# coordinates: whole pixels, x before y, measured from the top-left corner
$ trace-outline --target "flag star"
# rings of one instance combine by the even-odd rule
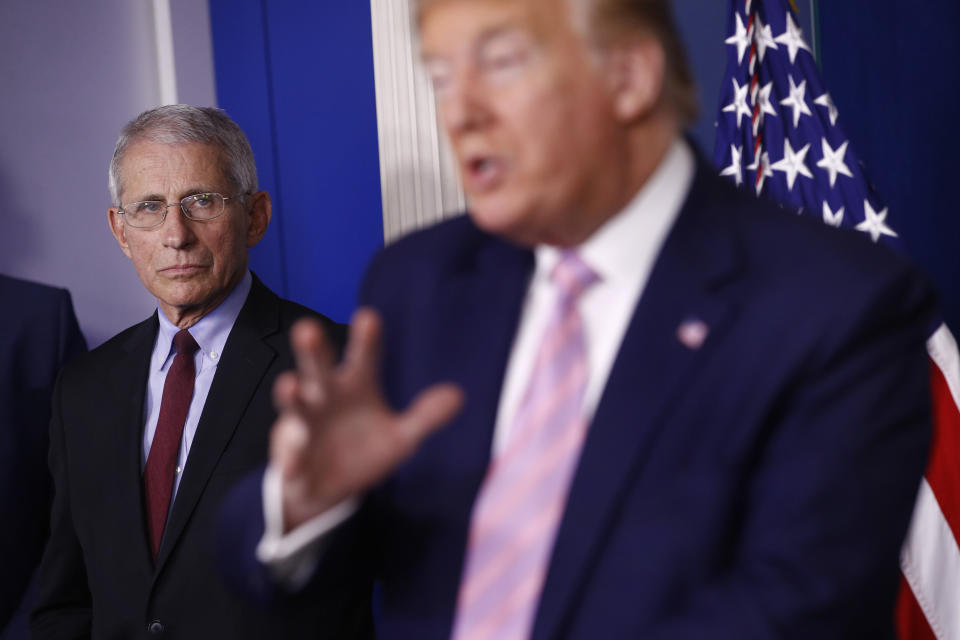
[[[777,50],[779,48],[773,38],[770,25],[764,25],[757,15],[756,22],[756,27],[754,33],[754,40],[757,47],[757,52],[761,63],[763,62],[767,48]]]
[[[802,114],[812,116],[812,114],[806,102],[805,96],[806,84],[806,80],[803,80],[799,85],[795,85],[792,75],[788,75],[789,82],[790,86],[789,97],[780,101],[781,105],[788,106],[793,109],[793,113],[794,127],[797,127]]]
[[[888,214],[888,208],[884,208],[878,212],[874,211],[868,200],[864,199],[864,221],[857,225],[856,229],[869,234],[874,242],[877,242],[881,236],[886,235],[892,237],[897,237],[897,234],[887,225],[885,221]]]
[[[739,13],[736,13],[736,21],[735,34],[724,41],[729,45],[737,45],[738,64],[742,63],[744,54],[749,45],[749,36]]]
[[[771,177],[774,175],[771,169],[768,152],[764,151],[761,155],[756,157],[754,162],[746,168],[756,173],[755,185],[758,196],[762,191],[766,178]]]
[[[761,116],[760,117],[761,124],[763,120],[763,114],[777,116],[778,114],[776,110],[771,104],[770,97],[773,87],[773,82],[769,82],[758,91],[757,102]]]
[[[844,207],[840,207],[838,211],[834,212],[831,210],[829,204],[824,200],[822,210],[824,222],[828,225],[839,228],[842,224],[844,212]]]
[[[825,93],[814,100],[814,103],[827,108],[831,126],[835,125],[838,118],[838,111],[829,93]]]
[[[842,174],[850,178],[854,177],[848,166],[845,164],[844,159],[849,141],[845,141],[839,148],[835,150],[831,148],[826,138],[822,138],[822,144],[823,158],[815,164],[829,173],[830,187],[834,187],[838,174]]]
[[[735,77],[732,81],[734,88],[734,97],[733,102],[722,109],[725,112],[735,112],[735,116],[737,120],[737,127],[741,126],[742,119],[745,114],[748,118],[753,114],[747,103],[747,96],[749,89],[749,85],[747,82],[744,86],[740,87]]]
[[[792,19],[792,15],[787,12],[786,31],[775,39],[775,42],[786,45],[788,48],[791,64],[795,63],[796,56],[799,50],[803,49],[810,52],[810,48],[803,39],[802,31]]]
[[[730,165],[722,170],[720,176],[733,176],[737,186],[739,186],[743,183],[742,166],[742,147],[737,147],[731,144],[731,153],[732,159]]]
[[[788,138],[784,140],[784,158],[771,165],[771,169],[785,172],[789,190],[792,190],[798,174],[802,175],[809,178],[813,178],[812,174],[805,164],[805,157],[810,147],[809,143],[795,153]]]

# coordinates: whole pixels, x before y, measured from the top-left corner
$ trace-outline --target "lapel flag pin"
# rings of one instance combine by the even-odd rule
[[[697,319],[688,319],[679,324],[676,331],[676,336],[679,342],[689,349],[694,350],[699,349],[709,334],[709,328],[707,324],[701,320]]]

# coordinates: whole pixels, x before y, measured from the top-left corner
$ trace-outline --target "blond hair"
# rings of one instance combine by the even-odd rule
[[[684,45],[674,18],[671,0],[565,0],[571,3],[589,3],[587,7],[579,6],[575,8],[584,9],[589,17],[588,36],[594,45],[600,49],[633,37],[642,36],[655,38],[664,50],[666,60],[665,97],[673,108],[682,126],[688,126],[696,120],[699,110],[696,88]],[[419,25],[424,11],[440,0],[413,0],[413,19],[415,25]]]

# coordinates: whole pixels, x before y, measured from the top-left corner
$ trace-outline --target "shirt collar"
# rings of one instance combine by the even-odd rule
[[[252,286],[252,276],[248,269],[241,281],[221,303],[192,326],[189,331],[197,343],[204,357],[215,361],[219,359],[232,328],[244,304]],[[173,338],[180,329],[169,320],[158,306],[159,331],[151,363],[151,370],[163,370],[173,351]]]
[[[695,172],[694,155],[687,143],[678,138],[674,141],[655,171],[626,207],[605,223],[576,249],[581,258],[600,276],[602,282],[613,282],[640,279],[645,281],[687,194]],[[535,279],[547,278],[560,256],[561,249],[547,245],[538,245],[535,250],[536,262]]]

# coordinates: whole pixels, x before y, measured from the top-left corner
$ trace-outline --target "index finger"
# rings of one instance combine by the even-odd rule
[[[344,354],[343,367],[344,379],[360,384],[367,383],[375,383],[379,372],[381,331],[381,321],[377,312],[370,308],[360,308],[354,313],[351,323],[349,339]]]
[[[336,361],[335,355],[329,344],[322,326],[316,319],[306,318],[298,321],[292,328],[290,334],[291,345],[301,386],[323,385]]]

